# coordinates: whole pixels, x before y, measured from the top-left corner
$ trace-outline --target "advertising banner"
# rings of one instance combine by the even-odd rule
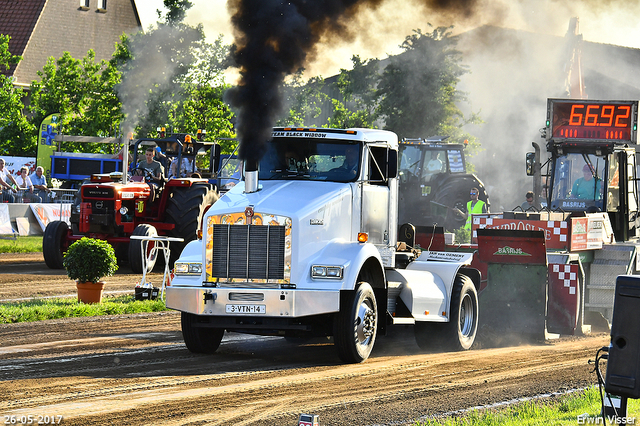
[[[67,203],[61,204],[45,204],[35,203],[30,205],[31,208],[37,220],[41,227],[43,232],[50,221],[62,220],[70,224],[70,213],[72,204]]]
[[[601,249],[603,244],[604,226],[602,218],[587,216],[588,217],[575,218],[571,218],[572,225],[571,240],[571,251],[586,250]]]
[[[5,161],[5,168],[7,171],[15,176],[20,174],[20,170],[22,166],[27,166],[30,175],[35,172],[36,165],[36,161],[35,157],[29,157],[7,156],[2,157]]]
[[[14,231],[11,225],[9,209],[7,204],[0,204],[0,235],[13,235]]]

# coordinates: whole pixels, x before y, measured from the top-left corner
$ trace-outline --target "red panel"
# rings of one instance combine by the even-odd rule
[[[549,293],[547,309],[547,330],[552,333],[569,334],[574,334],[577,325],[578,315],[579,293],[579,281],[580,269],[578,264],[548,264],[549,284]]]
[[[546,265],[546,252],[544,235],[542,231],[518,231],[485,229],[478,232],[478,237],[479,257],[482,262],[508,264],[512,263],[519,264],[525,264]]]
[[[568,226],[566,221],[523,220],[494,218],[490,217],[478,217],[474,216],[472,224],[472,242],[476,242],[477,234],[477,229],[494,229],[521,230],[530,231],[539,230],[544,231],[546,248],[555,249],[568,250]]]
[[[415,237],[416,244],[420,246],[422,250],[439,251],[445,251],[445,239],[443,233],[422,233],[417,227]]]

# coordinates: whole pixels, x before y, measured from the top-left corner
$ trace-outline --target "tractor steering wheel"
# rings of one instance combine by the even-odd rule
[[[132,175],[143,176],[144,176],[144,181],[148,183],[148,182],[155,181],[155,179],[152,173],[145,169],[140,167],[137,167],[132,170]],[[139,170],[143,172],[141,174],[135,172]]]

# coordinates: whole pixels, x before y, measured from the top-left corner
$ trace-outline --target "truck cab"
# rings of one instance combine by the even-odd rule
[[[346,362],[362,362],[369,356],[378,333],[385,334],[388,326],[395,324],[417,324],[416,340],[423,345],[442,339],[455,342],[456,349],[468,349],[474,341],[477,327],[477,288],[480,280],[478,274],[471,274],[474,280],[458,273],[464,265],[470,264],[472,255],[444,254],[440,257],[397,247],[398,137],[392,132],[370,129],[274,128],[256,171],[245,168],[244,179],[230,189],[205,213],[203,240],[188,243],[175,265],[175,277],[167,290],[167,307],[182,311],[182,330],[186,345],[192,352],[211,353],[216,351],[226,331],[299,338],[311,336],[333,336],[339,357]],[[403,250],[400,265],[396,266],[398,250]]]

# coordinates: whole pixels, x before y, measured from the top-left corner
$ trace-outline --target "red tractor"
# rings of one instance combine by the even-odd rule
[[[142,253],[141,240],[130,240],[130,236],[167,236],[183,238],[184,242],[172,244],[172,262],[186,244],[197,237],[203,215],[218,198],[216,186],[208,181],[216,177],[220,148],[217,144],[198,141],[188,135],[175,135],[163,139],[142,138],[134,143],[134,164],[137,164],[138,150],[149,146],[158,147],[164,152],[168,170],[171,159],[179,165],[190,164],[190,170],[184,170],[175,177],[154,181],[142,170],[134,166],[130,180],[126,173],[95,174],[81,186],[72,208],[69,227],[65,221],[50,221],[45,230],[43,240],[43,254],[47,266],[53,269],[63,269],[63,256],[70,244],[84,237],[96,238],[108,241],[114,248],[119,262],[128,261],[133,273],[141,273],[145,262]],[[196,156],[208,153],[209,169],[201,173],[201,177],[194,173]],[[146,270],[151,271],[155,264],[157,251],[150,241],[146,248]],[[127,156],[123,160],[126,168]]]

